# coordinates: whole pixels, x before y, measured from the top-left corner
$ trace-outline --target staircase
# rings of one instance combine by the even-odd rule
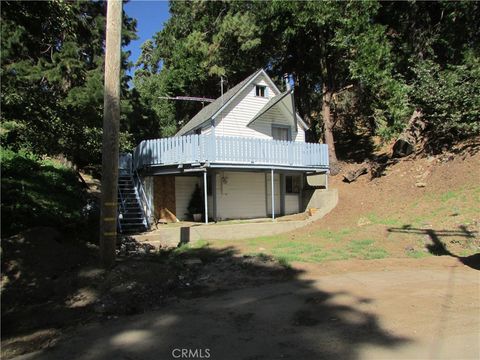
[[[119,223],[119,229],[122,234],[130,234],[147,231],[148,230],[148,226],[138,193],[135,187],[133,177],[131,174],[120,174],[118,182],[118,201]]]

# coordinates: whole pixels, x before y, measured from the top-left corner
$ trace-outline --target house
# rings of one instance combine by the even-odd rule
[[[329,167],[327,145],[305,142],[305,132],[308,127],[295,110],[293,91],[287,84],[287,91],[281,92],[264,70],[260,69],[235,86],[195,115],[174,137],[141,141],[132,154],[121,160],[124,176],[121,180],[119,201],[128,196],[128,189],[135,193],[145,218],[144,225],[160,219],[165,221],[192,220],[188,208],[194,193],[201,201],[201,212],[209,216],[203,216],[204,222],[232,219],[261,218],[298,213],[320,205],[312,203],[326,186]]]

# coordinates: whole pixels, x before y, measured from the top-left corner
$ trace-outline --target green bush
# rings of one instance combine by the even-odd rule
[[[437,64],[431,61],[425,61],[415,68],[416,80],[411,90],[411,96],[415,105],[421,109],[428,126],[427,131],[430,135],[431,145],[442,144],[475,135],[480,133],[480,58],[471,56],[467,58],[465,64],[442,68]]]
[[[85,219],[82,213],[82,208],[86,201],[83,190],[74,171],[51,160],[43,160],[39,157],[30,153],[22,151],[16,152],[6,149],[0,150],[2,169],[2,181],[1,185],[2,197],[1,202],[2,224],[1,231],[3,236],[8,236],[34,226],[47,226],[62,227],[67,225],[76,224]]]

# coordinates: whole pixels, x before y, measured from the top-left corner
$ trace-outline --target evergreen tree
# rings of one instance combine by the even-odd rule
[[[41,154],[53,155],[62,153],[79,166],[101,162],[101,131],[102,125],[105,19],[103,2],[65,2],[61,1],[33,2],[6,1],[1,6],[2,24],[2,44],[1,72],[2,82],[2,134],[4,145],[17,149],[22,148]],[[128,86],[128,79],[123,71],[123,78],[122,129],[128,128],[127,119],[131,107]],[[135,21],[125,16],[124,21],[123,42],[125,46],[135,35]],[[122,146],[129,146],[129,135],[124,131],[122,135]],[[123,70],[129,66],[127,59],[129,54],[124,54]]]

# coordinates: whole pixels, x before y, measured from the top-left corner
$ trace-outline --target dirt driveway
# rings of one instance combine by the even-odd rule
[[[321,265],[297,265],[302,272],[293,280],[243,289],[201,298],[182,300],[159,311],[92,324],[66,334],[57,345],[49,349],[19,357],[23,359],[159,359],[192,358],[229,359],[363,359],[383,358],[424,359],[453,358],[458,359],[479,358],[480,311],[479,304],[480,271],[467,267],[451,256],[419,260],[412,259],[332,262]]]

